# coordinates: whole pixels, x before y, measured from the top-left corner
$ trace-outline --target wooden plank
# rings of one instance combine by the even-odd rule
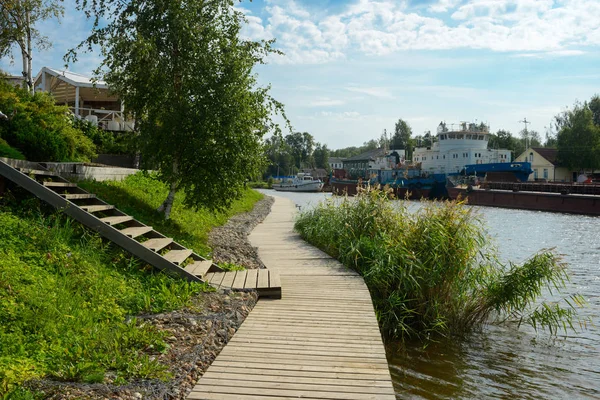
[[[189,257],[190,257],[193,252],[194,251],[187,249],[183,249],[185,250],[172,250],[162,256],[167,260],[177,265],[182,263]]]
[[[77,185],[76,183],[66,182],[43,182],[43,185],[47,187],[77,187]]]
[[[78,207],[89,213],[111,210],[115,208],[114,206],[110,205],[83,205]]]
[[[250,365],[246,367],[233,365],[223,366],[216,364],[212,364],[208,372],[213,372],[232,373],[242,375],[250,374],[257,375],[283,377],[323,378],[338,379],[351,379],[357,381],[374,381],[385,382],[390,386],[389,374],[365,374],[325,371],[303,371],[295,369],[278,369],[263,365],[258,365],[254,366]]]
[[[134,219],[133,217],[125,215],[126,216],[112,216],[101,218],[99,219],[103,222],[109,225],[115,225],[130,221]]]
[[[143,242],[142,241],[142,245],[154,251],[158,251],[166,247],[172,243],[174,239],[170,238],[152,238],[148,240]]]
[[[87,199],[91,199],[96,198],[96,194],[84,193],[77,193],[75,194],[61,194],[62,197],[69,200]]]
[[[226,271],[220,286],[224,288],[231,288],[232,285],[235,278],[236,274],[237,271]]]
[[[236,275],[232,285],[231,287],[234,289],[244,289],[247,274],[247,270],[242,270],[244,271],[236,271]]]
[[[272,288],[281,288],[281,280],[279,275],[280,274],[276,272],[271,270],[269,272],[269,287]]]
[[[267,361],[266,363],[258,362],[254,362],[246,360],[234,361],[221,361],[218,357],[213,363],[213,365],[218,365],[223,367],[232,366],[251,368],[261,368],[271,370],[303,371],[320,372],[340,372],[352,374],[370,376],[366,378],[371,380],[373,376],[389,376],[389,370],[385,368],[362,368],[349,366],[335,365],[337,366],[325,365],[307,365],[285,364],[273,364]]]
[[[193,263],[185,267],[185,270],[188,271],[193,274],[200,277],[205,276],[213,264],[214,263],[210,260],[203,260],[199,261],[196,261]]]
[[[286,396],[289,398],[305,398],[328,399],[363,400],[383,400],[391,399],[395,400],[395,395],[386,395],[377,393],[373,394],[353,393],[340,393],[320,391],[304,390],[295,390],[279,389],[271,387],[259,388],[243,387],[229,387],[206,385],[198,385],[191,393],[189,398],[195,398],[190,396],[197,393],[201,396],[205,393],[218,393],[235,394],[243,396],[239,398],[244,398],[248,395],[279,396]],[[198,399],[203,397],[194,397]]]
[[[253,289],[257,287],[258,274],[258,270],[257,269],[253,269],[247,271],[246,281],[244,287],[244,288],[249,289]]]
[[[269,281],[268,279],[269,271],[265,269],[259,269],[258,272],[258,278],[256,287],[259,288],[269,288]]]
[[[31,175],[52,176],[58,176],[57,173],[49,171],[27,168],[16,168],[21,172],[27,175]]]
[[[320,383],[317,381],[301,383],[264,381],[245,380],[244,377],[229,377],[225,379],[219,378],[215,378],[203,376],[202,380],[203,385],[214,386],[223,386],[227,388],[235,387],[262,388],[267,389],[298,390],[314,392],[320,391],[342,393],[348,393],[347,397],[333,397],[336,398],[353,398],[351,394],[384,394],[388,395],[393,394],[388,387],[372,387],[345,385],[340,384],[333,386]],[[228,391],[225,388],[223,391]]]
[[[143,235],[152,231],[153,229],[154,228],[148,226],[145,226],[141,227],[130,227],[120,230],[121,233],[128,236],[132,238],[135,238]],[[149,247],[147,246],[145,245],[145,247]]]
[[[210,279],[210,284],[216,288],[220,288],[220,285],[222,281],[226,274],[225,272],[218,272],[214,273],[211,273],[207,274],[207,279]]]
[[[246,374],[239,374],[234,372],[228,373],[209,370],[203,375],[202,379],[206,378],[215,379],[239,379],[247,381],[254,381],[259,382],[268,381],[274,381],[283,383],[308,384],[313,384],[328,385],[332,387],[340,385],[358,387],[383,387],[388,388],[389,385],[384,381],[372,380],[358,380],[338,378],[339,379],[329,378],[311,377],[272,375]]]

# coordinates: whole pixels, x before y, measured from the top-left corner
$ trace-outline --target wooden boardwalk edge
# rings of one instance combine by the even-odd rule
[[[188,399],[211,399],[286,400],[294,398],[313,399],[338,399],[363,400],[370,399],[393,400],[395,396],[381,336],[367,287],[360,276],[305,242],[293,230],[296,207],[292,201],[276,196],[271,212],[254,230],[249,238],[268,270],[274,283],[280,283],[283,296],[280,300],[260,299],[240,328],[189,394]],[[238,286],[246,285],[241,280],[267,279],[259,271],[248,276],[212,276],[216,280]]]

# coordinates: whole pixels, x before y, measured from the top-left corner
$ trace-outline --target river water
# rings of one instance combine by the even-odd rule
[[[504,260],[521,262],[542,248],[556,248],[570,266],[571,280],[566,293],[580,293],[587,301],[586,307],[579,310],[579,316],[592,320],[592,324],[577,333],[562,334],[554,338],[543,332],[536,333],[532,328],[507,326],[490,326],[466,340],[437,343],[424,347],[417,343],[402,347],[391,343],[387,349],[389,365],[398,399],[479,399],[483,398],[556,399],[600,399],[600,329],[597,325],[600,319],[600,217],[595,217],[487,207],[476,207]],[[290,198],[304,210],[329,197],[329,193],[289,193],[264,190],[263,193]],[[419,202],[412,202],[408,208],[418,210]]]

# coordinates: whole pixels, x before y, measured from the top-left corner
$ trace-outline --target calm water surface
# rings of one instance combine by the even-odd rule
[[[534,399],[600,399],[600,327],[593,325],[581,332],[553,338],[524,327],[491,326],[467,340],[438,343],[424,349],[418,343],[402,349],[393,344],[388,347],[388,359],[398,398],[429,399],[513,398]],[[570,265],[571,282],[568,286],[568,292],[583,294],[589,304],[580,311],[580,316],[591,318],[594,325],[600,321],[600,217],[594,217],[486,207],[476,207],[495,241],[502,258],[516,262],[523,261],[541,248],[556,248]],[[264,191],[294,200],[303,209],[309,208],[331,195],[326,193],[279,193]],[[410,209],[419,209],[419,203],[411,203]]]

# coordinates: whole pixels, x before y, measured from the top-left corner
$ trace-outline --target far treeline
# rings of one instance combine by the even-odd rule
[[[536,147],[557,148],[559,164],[575,170],[591,170],[600,169],[600,95],[595,95],[588,102],[575,102],[574,106],[556,115],[544,136],[534,130],[521,130],[516,136],[507,130],[502,129],[490,134],[489,149],[510,149],[514,159],[524,152],[527,147]],[[349,158],[387,145],[394,149],[405,149],[408,159],[412,159],[412,153],[415,147],[429,147],[436,139],[436,135],[428,131],[421,135],[413,135],[412,127],[405,120],[399,119],[389,136],[384,133],[377,139],[370,139],[361,146],[353,146],[332,150],[325,144],[318,143],[309,132],[296,132],[283,137],[272,137],[266,140],[266,154],[269,164],[264,177],[292,174],[302,168],[321,168],[329,170],[328,159],[332,157]]]

